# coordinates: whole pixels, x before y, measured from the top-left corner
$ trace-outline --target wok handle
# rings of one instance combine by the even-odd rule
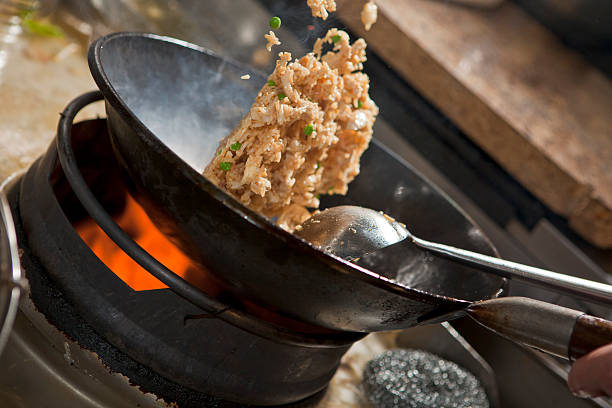
[[[573,333],[570,339],[568,352],[570,360],[575,360],[587,354],[596,349],[612,342],[612,322],[604,319],[584,314],[577,319]]]
[[[520,297],[507,297],[478,302],[471,305],[466,309],[467,314],[477,322],[488,329],[515,342],[570,360],[574,360],[602,346],[612,342],[612,322],[603,319],[588,315],[583,312],[532,299]]]

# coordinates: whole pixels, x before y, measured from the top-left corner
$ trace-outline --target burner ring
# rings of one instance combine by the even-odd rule
[[[0,354],[1,354],[8,340],[15,318],[18,308],[20,295],[22,291],[27,285],[26,281],[22,278],[22,274],[19,259],[16,234],[14,224],[9,205],[4,193],[0,193],[0,214],[2,221],[0,228]],[[12,178],[8,178],[0,187],[0,190],[4,191],[4,187]]]

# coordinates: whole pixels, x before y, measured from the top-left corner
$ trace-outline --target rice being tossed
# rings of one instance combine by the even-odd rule
[[[324,20],[326,20],[330,12],[336,12],[336,4],[335,0],[307,0],[307,5],[311,8],[313,17],[318,17]]]
[[[377,20],[377,5],[371,0],[364,4],[361,14],[361,19],[366,31],[370,30],[373,24],[375,24]]]
[[[264,36],[267,42],[266,46],[267,52],[271,52],[273,46],[276,45],[280,45],[281,43],[280,41],[273,31],[269,31],[269,33],[268,34],[264,34]]]
[[[215,157],[204,170],[204,176],[250,208],[270,218],[277,217],[277,222],[282,228],[291,231],[310,216],[309,209],[319,208],[319,194],[346,193],[348,184],[359,172],[359,160],[369,143],[378,108],[369,96],[369,77],[361,71],[365,60],[366,42],[360,38],[351,45],[348,34],[334,28],[315,42],[314,51],[297,60],[291,61],[291,53],[281,52],[274,71],[258,94],[250,110],[233,131],[221,141]],[[333,44],[333,49],[322,56],[322,48],[325,43]]]

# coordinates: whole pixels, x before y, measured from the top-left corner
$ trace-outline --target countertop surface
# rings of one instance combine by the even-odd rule
[[[83,93],[97,88],[89,73],[84,46],[67,37],[59,38],[49,38],[23,33],[19,24],[6,23],[0,26],[0,178],[4,179],[13,173],[26,168],[44,151],[54,137],[60,113],[71,99]],[[103,113],[103,105],[87,108],[83,117],[93,117]]]

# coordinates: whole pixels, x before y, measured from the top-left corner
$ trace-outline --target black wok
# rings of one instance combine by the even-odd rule
[[[392,282],[403,265],[388,265],[383,276],[318,250],[245,207],[204,178],[201,172],[214,153],[220,139],[226,135],[248,109],[265,78],[246,68],[219,58],[202,48],[173,39],[147,34],[117,33],[99,39],[90,47],[89,62],[91,71],[105,98],[112,145],[138,199],[156,224],[187,253],[212,271],[233,295],[249,299],[290,316],[327,328],[365,332],[404,328],[425,322],[442,321],[464,313],[464,308],[473,302],[496,297],[502,293],[506,280],[442,259],[437,259],[428,272],[412,279],[403,275],[402,280],[411,286]],[[495,249],[474,223],[452,201],[405,162],[374,140],[363,157],[360,174],[350,186],[348,196],[331,196],[323,205],[352,204],[382,210],[400,220],[419,236],[487,254],[496,254]],[[251,73],[251,80],[239,79],[245,73]]]

